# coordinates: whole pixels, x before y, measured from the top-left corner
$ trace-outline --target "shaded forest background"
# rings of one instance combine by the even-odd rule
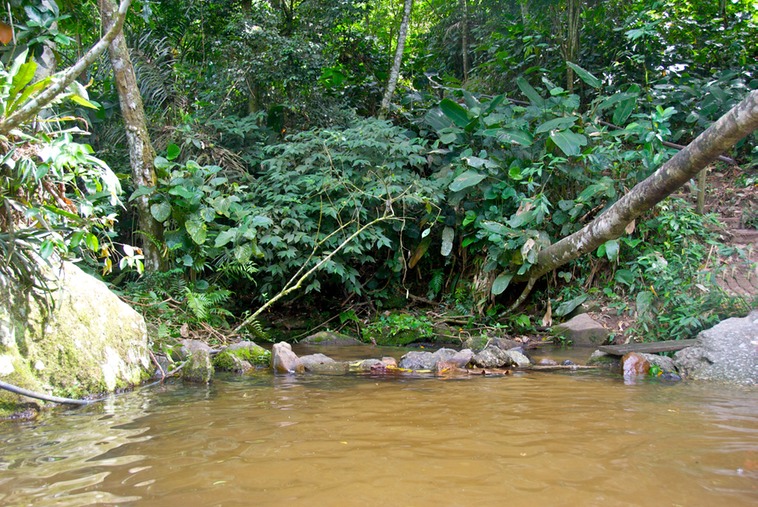
[[[686,338],[722,318],[746,312],[756,301],[724,291],[716,282],[720,268],[751,253],[723,245],[716,216],[699,213],[691,199],[669,199],[627,226],[625,235],[529,284],[524,280],[540,251],[590,222],[758,86],[758,5],[752,1],[578,1],[431,0],[424,2],[332,0],[165,1],[132,3],[123,30],[141,101],[153,160],[148,180],[135,179],[134,162],[111,51],[86,69],[62,100],[22,130],[4,138],[3,257],[12,260],[19,239],[41,258],[74,257],[153,318],[156,340],[171,340],[194,328],[210,330],[211,339],[225,340],[233,331],[261,336],[276,316],[245,317],[286,291],[275,307],[290,324],[306,313],[308,329],[322,323],[361,330],[371,322],[416,330],[421,338],[431,337],[430,320],[424,313],[391,312],[417,306],[474,328],[481,324],[521,334],[563,317],[590,300],[636,322],[627,334],[648,339]],[[106,0],[98,2],[11,1],[2,26],[3,108],[5,117],[34,93],[33,86],[77,61],[102,35]],[[715,169],[730,173],[730,185],[749,190],[757,188],[755,133],[737,144]],[[740,218],[745,228],[758,228],[758,211],[745,208]],[[23,257],[5,270],[18,277],[28,276]],[[147,250],[157,252],[156,263],[145,262]]]

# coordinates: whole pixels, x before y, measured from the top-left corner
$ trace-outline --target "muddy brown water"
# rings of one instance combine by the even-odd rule
[[[688,383],[669,384],[647,381],[627,383],[615,376],[599,372],[539,373],[486,378],[446,379],[426,377],[319,376],[275,377],[265,373],[247,377],[220,377],[210,387],[156,386],[121,395],[96,406],[60,411],[28,423],[0,423],[0,506],[71,506],[98,505],[147,506],[475,506],[753,506],[758,504],[758,391]]]

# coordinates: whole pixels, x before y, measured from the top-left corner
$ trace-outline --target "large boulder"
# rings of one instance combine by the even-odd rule
[[[49,285],[52,289],[51,300],[55,303],[50,313],[32,297],[27,297],[7,279],[0,277],[0,380],[34,391],[66,397],[78,398],[97,393],[111,392],[137,384],[149,377],[150,362],[146,326],[143,317],[113,294],[104,283],[85,273],[73,263],[65,262],[48,271]],[[0,390],[0,405],[9,413],[20,400],[17,396]]]
[[[758,385],[758,310],[754,310],[747,317],[726,319],[715,326],[698,334],[698,344],[675,353],[674,362],[680,373],[688,379],[708,380],[741,385]]]
[[[566,341],[570,341],[574,346],[592,346],[604,344],[608,339],[610,332],[590,316],[586,314],[581,314],[576,316],[564,323],[554,326],[552,330],[553,334]]]

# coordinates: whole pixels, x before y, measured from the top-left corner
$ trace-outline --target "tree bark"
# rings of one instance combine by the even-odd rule
[[[537,262],[525,275],[514,277],[514,281],[526,281],[536,279],[568,262],[594,250],[607,241],[620,237],[629,223],[668,196],[696,175],[741,139],[758,130],[758,90],[752,92],[742,101],[718,120],[680,152],[676,154],[653,174],[641,182],[598,217],[582,229],[540,251]]]
[[[134,187],[142,186],[155,187],[157,183],[154,168],[155,151],[151,144],[147,128],[143,104],[123,32],[121,32],[112,41],[108,47],[118,93],[121,111],[124,122],[129,152]],[[163,241],[163,225],[154,219],[150,211],[148,197],[142,196],[136,199],[139,232],[142,236],[142,247],[145,269],[149,271],[159,271],[162,264],[159,246]],[[108,27],[112,24],[116,10],[115,0],[99,0],[100,9],[103,25]]]
[[[403,17],[398,35],[397,47],[387,86],[380,108],[379,118],[384,118],[389,110],[390,104],[398,81],[400,69],[404,52],[404,48],[407,36],[410,19],[412,10],[413,0],[405,0]]]
[[[463,72],[463,82],[465,83],[468,79],[470,69],[469,50],[469,39],[468,6],[468,0],[461,0],[462,13],[461,45],[462,60]]]

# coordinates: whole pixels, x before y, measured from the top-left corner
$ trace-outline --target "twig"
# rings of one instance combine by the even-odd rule
[[[151,350],[148,350],[149,353],[154,363],[157,367],[161,373],[162,376],[161,381],[165,380],[166,376],[167,376],[165,371],[158,361],[154,354]]]

